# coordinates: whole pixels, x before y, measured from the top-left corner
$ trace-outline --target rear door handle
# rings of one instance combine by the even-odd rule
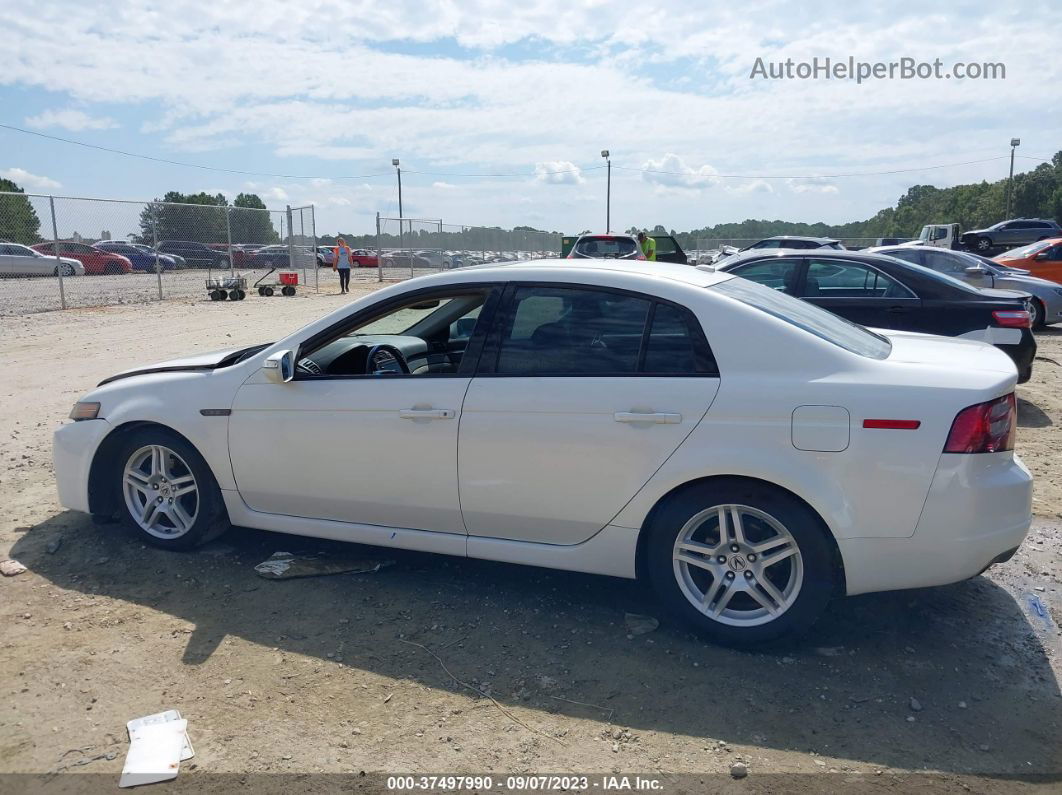
[[[887,308],[886,312],[893,313],[902,313],[908,311],[908,307],[895,305]]]
[[[399,411],[399,418],[412,420],[423,419],[427,419],[431,420],[440,419],[453,419],[456,415],[456,411],[448,409],[403,409]]]
[[[679,424],[682,420],[682,415],[677,413],[650,413],[628,412],[618,412],[614,414],[614,420],[623,423],[642,423],[665,424]]]

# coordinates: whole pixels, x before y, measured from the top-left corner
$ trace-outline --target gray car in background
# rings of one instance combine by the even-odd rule
[[[963,246],[971,251],[987,251],[999,247],[1011,248],[1062,235],[1062,229],[1054,219],[1038,219],[1020,218],[998,223],[984,229],[968,231],[962,234],[960,239]]]
[[[975,254],[934,247],[914,247],[888,246],[869,249],[873,253],[884,254],[917,264],[948,275],[980,288],[997,288],[1019,290],[1032,295],[1033,327],[1039,328],[1062,321],[1062,284],[1033,276],[1027,271],[1005,267],[986,258]]]

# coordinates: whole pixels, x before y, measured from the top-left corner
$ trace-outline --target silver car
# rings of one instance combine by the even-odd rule
[[[84,266],[80,261],[71,258],[48,256],[24,245],[4,242],[0,244],[0,276],[34,276],[59,275],[61,269],[63,276],[80,276],[85,274]]]
[[[976,254],[932,247],[914,247],[888,246],[869,249],[874,253],[884,254],[923,266],[959,279],[979,288],[1000,288],[1018,290],[1032,295],[1033,327],[1039,328],[1056,323],[1062,322],[1062,284],[1033,276],[1028,271],[1006,267]]]

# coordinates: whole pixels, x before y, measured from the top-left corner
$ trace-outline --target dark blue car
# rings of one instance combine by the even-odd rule
[[[156,253],[115,241],[102,241],[96,244],[97,248],[113,253],[122,255],[130,260],[134,271],[143,272],[156,272]],[[176,266],[175,259],[163,254],[157,254],[159,267],[163,271],[175,270]]]

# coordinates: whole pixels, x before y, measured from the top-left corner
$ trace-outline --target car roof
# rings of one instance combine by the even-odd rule
[[[730,274],[716,272],[714,268],[695,267],[687,265],[641,260],[585,259],[554,259],[516,260],[515,261],[468,266],[447,271],[448,274],[472,273],[488,281],[494,276],[505,281],[523,278],[530,279],[549,279],[551,271],[562,271],[567,274],[580,273],[592,278],[594,274],[604,271],[667,279],[695,286],[708,287],[733,278]]]
[[[718,268],[726,269],[740,262],[752,259],[765,259],[783,257],[813,257],[823,259],[837,259],[862,260],[872,262],[888,256],[885,254],[844,249],[797,249],[780,248],[776,249],[750,249],[733,254],[718,262]],[[888,258],[891,262],[896,262],[895,258]]]
[[[826,237],[791,235],[776,235],[763,239],[766,240],[798,240],[824,243],[839,242],[839,240],[834,238]]]

